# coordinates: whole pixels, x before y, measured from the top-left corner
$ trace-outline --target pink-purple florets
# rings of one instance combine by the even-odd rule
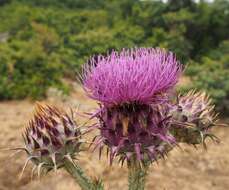
[[[165,93],[174,86],[177,82],[182,69],[174,54],[161,49],[147,48],[141,48],[137,49],[123,50],[119,53],[114,50],[109,56],[98,56],[96,60],[92,58],[84,68],[83,81],[83,86],[90,97],[108,106],[118,105],[126,103],[136,102],[142,104],[149,104],[156,101],[162,101],[165,97]]]

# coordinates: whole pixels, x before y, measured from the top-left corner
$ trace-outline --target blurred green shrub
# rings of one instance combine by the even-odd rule
[[[206,1],[182,0],[170,0],[165,3],[161,1],[121,0],[39,0],[2,0],[0,6],[0,100],[29,97],[38,98],[45,96],[45,91],[52,85],[67,91],[67,87],[62,83],[62,78],[69,78],[74,79],[82,64],[88,60],[91,55],[103,54],[114,49],[118,50],[137,46],[162,47],[175,52],[183,64],[191,62],[188,72],[189,76],[193,78],[193,87],[209,90],[217,104],[223,104],[222,109],[227,104],[219,100],[227,100],[228,94],[226,80],[228,66],[228,55],[224,51],[228,48],[229,18],[229,0],[215,0],[212,4]]]
[[[190,64],[187,70],[187,74],[191,77],[192,84],[191,85],[196,88],[200,90],[206,90],[213,99],[213,100],[217,107],[216,108],[224,114],[229,113],[229,41],[225,41],[220,44],[219,48],[210,52],[208,56],[202,57],[200,63],[196,63],[196,62]]]
[[[67,91],[67,87],[64,86],[60,81],[63,76],[63,71],[62,73],[63,66],[60,62],[59,55],[55,51],[58,45],[58,41],[57,36],[53,33],[49,29],[37,24],[32,23],[31,27],[31,31],[20,31],[14,36],[18,38],[10,38],[8,43],[2,43],[0,47],[0,99],[15,99],[28,97],[37,98],[45,97],[46,91],[49,86],[55,86],[62,89]]]

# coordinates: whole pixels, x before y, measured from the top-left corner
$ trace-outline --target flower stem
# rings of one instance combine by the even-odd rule
[[[144,162],[140,163],[138,160],[134,159],[133,159],[129,161],[128,162],[128,172],[129,190],[144,190],[145,186],[145,179],[147,175],[148,167],[149,169],[149,164],[148,162]]]
[[[104,189],[103,185],[101,181],[94,181],[88,177],[86,175],[82,169],[77,165],[71,161],[66,159],[64,163],[65,163],[64,166],[67,171],[75,180],[81,188],[83,190],[104,190]]]

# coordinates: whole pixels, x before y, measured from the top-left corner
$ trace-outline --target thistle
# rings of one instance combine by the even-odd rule
[[[94,138],[95,147],[99,148],[100,154],[104,146],[106,146],[110,155],[110,164],[115,156],[119,156],[122,164],[126,159],[131,173],[135,167],[134,172],[142,170],[136,170],[136,166],[140,166],[146,169],[150,163],[156,160],[159,155],[163,157],[166,153],[166,147],[175,143],[175,139],[169,134],[169,126],[170,117],[168,117],[168,107],[169,97],[173,88],[177,81],[182,69],[179,63],[171,52],[165,52],[164,50],[149,48],[142,48],[138,49],[124,50],[120,53],[114,51],[106,57],[102,56],[98,56],[97,60],[91,59],[90,64],[86,65],[84,69],[83,82],[84,88],[89,97],[100,102],[100,109],[94,116],[99,119],[98,129],[100,130],[100,135]],[[133,176],[139,176],[134,174],[130,174],[130,189],[141,189],[144,184],[139,184],[134,187],[134,181]]]
[[[63,111],[53,106],[48,105],[38,103],[40,104],[36,104],[36,110],[33,119],[29,122],[29,126],[25,130],[23,135],[25,144],[25,149],[28,155],[28,158],[25,165],[23,169],[23,172],[29,160],[31,160],[35,165],[33,170],[38,169],[38,175],[40,175],[42,169],[46,172],[64,167],[75,179],[80,186],[84,190],[103,189],[102,183],[95,183],[85,175],[83,171],[74,161],[74,160],[80,151],[81,140],[81,133],[80,129],[76,124],[73,118]]]
[[[173,127],[171,128],[171,132],[178,142],[184,142],[189,144],[193,144],[193,145],[202,143],[206,149],[205,139],[208,137],[217,142],[219,141],[217,137],[210,132],[210,129],[219,124],[216,124],[217,120],[217,114],[214,113],[214,107],[211,103],[211,101],[205,93],[201,92],[189,91],[186,95],[182,96],[178,96],[176,103],[172,107],[170,111],[170,115],[172,116],[172,123]]]
[[[29,157],[34,164],[38,166],[39,169],[44,168],[48,171],[62,167],[63,167],[65,158],[74,158],[79,151],[80,143],[79,138],[80,140],[81,133],[74,120],[65,113],[61,111],[55,107],[47,105],[36,104],[36,110],[33,119],[29,122],[29,126],[25,130],[23,135],[26,149]]]

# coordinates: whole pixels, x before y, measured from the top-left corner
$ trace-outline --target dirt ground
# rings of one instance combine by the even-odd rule
[[[216,135],[223,141],[219,146],[209,142],[208,151],[203,150],[201,147],[197,150],[192,147],[188,147],[184,145],[181,146],[183,150],[177,149],[169,153],[169,158],[165,161],[161,161],[157,164],[152,165],[150,169],[147,181],[147,190],[229,190],[229,127],[218,127],[215,131]],[[0,150],[0,190],[79,190],[79,188],[65,171],[60,170],[55,173],[51,173],[46,176],[39,179],[35,177],[31,181],[31,174],[32,164],[29,164],[21,180],[17,179],[26,159],[26,155],[22,153],[10,158],[11,151]],[[34,102],[26,100],[20,101],[0,102],[0,148],[9,147],[17,147],[23,144],[21,135],[22,129],[31,117],[33,110]],[[103,176],[105,186],[107,190],[123,190],[127,189],[127,169],[114,162],[113,166],[109,166],[105,154],[100,161],[97,154],[98,153],[82,153],[79,161],[89,175],[99,177]],[[95,108],[96,104],[87,99],[83,94],[81,88],[76,88],[75,92],[69,97],[64,97],[57,94],[55,90],[51,91],[47,101],[58,105],[67,109],[69,106],[73,108],[79,107],[80,110],[87,111],[92,108]]]

